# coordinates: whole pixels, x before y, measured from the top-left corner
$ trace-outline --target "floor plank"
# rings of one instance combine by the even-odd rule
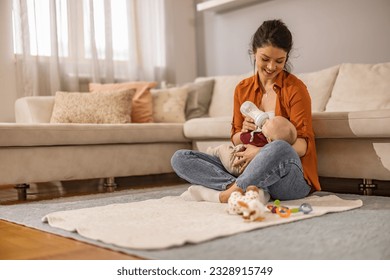
[[[44,260],[103,260],[134,260],[141,258],[102,248],[78,241],[48,233],[11,223],[6,221],[0,220],[0,259],[5,260],[31,260],[35,259]]]

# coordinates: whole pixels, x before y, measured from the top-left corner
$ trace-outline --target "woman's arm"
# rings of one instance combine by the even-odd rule
[[[242,144],[242,142],[240,138],[240,136],[241,132],[237,132],[239,133],[234,134],[232,138],[232,142],[235,146],[239,144]]]
[[[305,139],[303,138],[297,138],[297,139],[293,145],[292,146],[299,156],[299,157],[303,157],[306,153],[307,149],[307,143]]]

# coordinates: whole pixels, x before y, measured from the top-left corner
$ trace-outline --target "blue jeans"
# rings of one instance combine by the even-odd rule
[[[253,159],[248,165],[242,174],[237,178],[227,172],[218,158],[198,151],[186,150],[179,150],[172,156],[171,163],[173,168],[177,175],[192,184],[201,185],[213,189],[221,191],[226,190],[227,186],[235,182],[237,186],[241,188],[245,191],[248,186],[254,185],[267,191],[273,199],[287,200],[303,198],[308,195],[311,189],[304,178],[300,158],[291,145],[284,141],[280,140],[276,140],[266,145]]]

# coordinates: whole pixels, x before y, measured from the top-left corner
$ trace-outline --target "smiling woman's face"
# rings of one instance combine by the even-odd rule
[[[285,50],[269,45],[264,47],[257,49],[255,56],[257,69],[259,73],[261,81],[264,83],[267,81],[275,82],[274,81],[276,77],[284,68],[286,62],[287,54]]]

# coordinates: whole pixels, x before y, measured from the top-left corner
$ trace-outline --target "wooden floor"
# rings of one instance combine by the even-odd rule
[[[0,220],[0,259],[7,260],[25,260],[34,259],[45,260],[49,259],[62,260],[80,260],[84,259],[93,260],[108,260],[139,259],[138,257],[128,255],[59,236]],[[101,181],[87,181],[70,182],[63,184],[55,183],[32,185],[28,191],[27,201],[21,202],[17,200],[17,192],[12,185],[0,186],[0,205],[6,205],[20,203],[27,203],[34,201],[67,196],[77,196],[105,191]],[[173,174],[171,174],[157,176],[145,176],[126,178],[117,178],[118,189],[126,189],[138,187],[153,187],[171,184],[184,183]],[[361,180],[346,180],[327,178],[320,178],[321,183],[323,190],[339,193],[351,193],[360,194],[359,184]],[[374,191],[374,195],[390,196],[390,182],[373,182],[379,185]]]
[[[94,246],[89,244],[73,240],[37,230],[0,220],[0,259],[5,260],[30,260],[34,259],[45,260],[111,260],[139,259],[137,257],[128,255]]]
[[[136,256],[128,255],[67,238],[11,223],[6,221],[0,220],[0,260],[32,260],[36,259],[41,260],[130,260],[141,259]],[[104,187],[99,182],[87,181],[71,182],[64,186],[60,184],[56,183],[37,185],[32,185],[28,191],[27,201],[23,202],[17,201],[17,192],[12,185],[0,186],[0,205],[7,205],[21,203],[25,203],[64,196],[84,195],[99,192],[104,192]],[[118,184],[118,189],[126,189],[138,187],[153,187],[171,184],[184,183],[172,174],[161,176],[144,176],[128,178],[119,178],[116,180]]]

